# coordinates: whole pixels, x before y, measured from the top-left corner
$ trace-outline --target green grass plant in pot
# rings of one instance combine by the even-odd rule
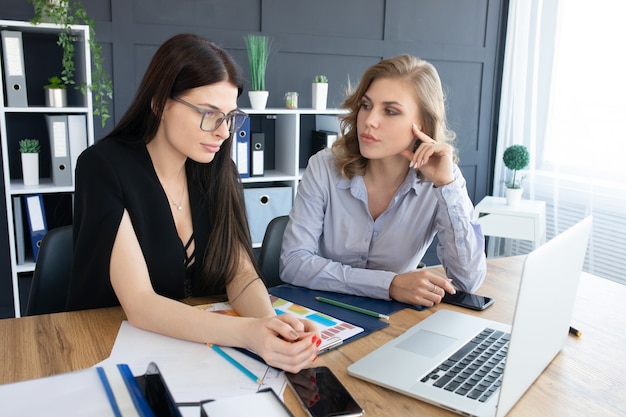
[[[249,63],[250,73],[251,89],[248,93],[252,109],[265,109],[269,93],[265,87],[265,78],[267,65],[271,48],[271,41],[268,36],[260,35],[246,35],[244,38],[247,49],[247,54]]]
[[[505,167],[513,171],[511,182],[506,182],[506,193],[507,205],[515,206],[519,204],[523,191],[522,183],[524,178],[519,172],[527,167],[530,162],[530,154],[527,147],[523,145],[516,144],[506,148],[503,154],[503,160]]]
[[[320,110],[326,109],[327,104],[328,86],[328,78],[324,75],[317,75],[313,77],[312,88],[312,108]]]
[[[38,139],[23,139],[18,142],[21,155],[23,181],[25,186],[39,185],[39,160],[40,144]]]

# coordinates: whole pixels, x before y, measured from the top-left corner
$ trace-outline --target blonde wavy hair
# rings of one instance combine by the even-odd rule
[[[348,91],[347,97],[340,107],[350,111],[340,118],[341,137],[332,145],[332,151],[339,169],[343,177],[348,178],[364,174],[369,160],[362,156],[359,149],[357,127],[357,118],[362,102],[363,97],[373,81],[379,78],[398,79],[413,87],[413,93],[420,111],[420,115],[423,132],[436,141],[451,144],[455,139],[456,134],[447,127],[443,88],[439,76],[434,66],[428,62],[411,55],[405,54],[383,60],[367,69],[363,75],[358,86],[353,92]],[[454,161],[458,162],[458,158],[455,151]],[[419,172],[418,177],[422,178]]]

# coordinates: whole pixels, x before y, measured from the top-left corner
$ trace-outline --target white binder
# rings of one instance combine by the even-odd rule
[[[250,120],[248,117],[241,129],[234,133],[233,146],[236,146],[236,157],[235,161],[241,178],[246,178],[250,176]]]
[[[28,107],[24,61],[22,38],[22,33],[18,31],[1,30],[3,46],[3,52],[6,89],[7,93],[7,105],[10,107]]]
[[[28,220],[30,237],[33,256],[33,260],[36,262],[41,243],[48,230],[43,199],[43,194],[36,194],[34,195],[25,195],[24,197],[26,205],[26,211]]]
[[[258,132],[250,132],[250,146],[251,158],[250,162],[251,166],[251,176],[264,176],[264,163],[265,141],[265,137],[264,133]]]
[[[70,167],[72,179],[72,184],[75,184],[75,170],[78,157],[87,147],[87,136],[86,115],[67,115],[68,123],[68,136],[70,159]]]
[[[16,243],[16,254],[17,258],[16,261],[17,265],[21,265],[25,263],[25,247],[24,228],[22,208],[22,203],[21,201],[22,197],[18,195],[19,196],[13,196],[13,204],[14,224]]]
[[[72,186],[72,172],[70,158],[70,154],[68,132],[68,119],[67,115],[45,115],[50,141],[51,163],[51,171],[52,181],[55,186]]]

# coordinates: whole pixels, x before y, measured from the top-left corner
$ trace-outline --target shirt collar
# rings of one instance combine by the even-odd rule
[[[412,189],[416,196],[419,196],[424,187],[433,186],[430,182],[426,181],[420,182],[415,170],[413,169],[409,169],[406,176],[397,193],[395,194],[398,196],[406,194]],[[351,179],[341,177],[337,183],[337,189],[349,189],[354,197],[360,199],[365,199],[366,195],[366,191],[364,181],[362,175],[356,175]]]

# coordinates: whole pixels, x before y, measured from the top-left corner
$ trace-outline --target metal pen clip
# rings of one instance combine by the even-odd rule
[[[320,354],[337,347],[341,345],[343,341],[340,337],[336,336],[333,337],[328,340],[332,341],[326,345],[318,351],[318,354]]]

